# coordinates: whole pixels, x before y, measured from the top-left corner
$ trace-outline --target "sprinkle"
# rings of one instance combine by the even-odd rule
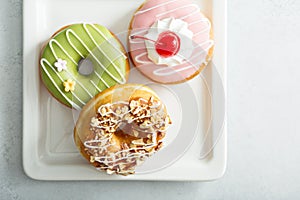
[[[62,72],[60,71],[65,70],[67,69],[67,61],[65,60],[63,60],[59,58],[58,57],[57,62],[54,63],[54,66],[57,68],[58,72]]]
[[[76,82],[71,79],[69,79],[63,83],[63,85],[65,88],[65,92],[74,91],[75,89]]]

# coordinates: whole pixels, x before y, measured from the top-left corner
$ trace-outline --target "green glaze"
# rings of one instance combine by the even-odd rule
[[[83,106],[94,96],[99,92],[107,88],[107,84],[110,87],[119,83],[125,83],[126,72],[126,68],[128,64],[128,59],[124,54],[125,50],[118,40],[112,35],[108,29],[100,25],[94,24],[94,27],[90,24],[74,24],[61,31],[52,38],[44,49],[41,57],[40,68],[42,80],[52,95],[64,104],[72,108],[71,102],[75,103],[79,108]],[[78,69],[78,62],[82,59],[81,55],[91,60],[94,66],[94,72],[87,76],[79,74]],[[73,93],[64,91],[63,82],[69,79],[76,80],[76,85]],[[65,70],[58,72],[56,67],[54,65],[58,58],[67,61],[67,71]],[[59,43],[67,53],[64,52],[55,42],[55,41]],[[83,44],[72,34],[74,33],[82,40]],[[85,44],[92,54],[82,45]],[[106,83],[106,85],[97,75],[97,73]],[[93,81],[97,87],[94,86],[91,81]],[[52,50],[50,44],[52,40]],[[99,34],[98,29],[103,35]],[[69,42],[67,36],[69,34]],[[84,27],[89,31],[87,32]],[[87,34],[90,33],[91,37]],[[79,101],[76,96],[80,99]],[[49,62],[48,64],[45,60]]]

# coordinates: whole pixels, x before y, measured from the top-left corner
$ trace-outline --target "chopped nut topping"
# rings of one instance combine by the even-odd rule
[[[116,112],[117,115],[119,115],[123,112],[119,109],[117,109]]]
[[[138,131],[134,130],[133,131],[133,135],[136,137],[138,137],[139,133]]]
[[[127,104],[122,102],[120,103],[106,104],[99,107],[97,116],[91,118],[90,125],[91,134],[86,139],[88,146],[85,146],[85,150],[90,157],[90,163],[96,162],[99,163],[99,169],[105,170],[109,174],[117,173],[118,174],[126,175],[134,173],[135,167],[141,163],[148,157],[161,148],[162,144],[161,140],[164,136],[166,130],[171,121],[168,115],[166,114],[164,105],[153,96],[146,100],[141,98],[132,100]],[[121,130],[124,135],[124,141],[120,138],[121,143],[115,140],[113,136],[117,130]],[[139,139],[128,141],[130,136],[133,136]]]
[[[115,171],[108,169],[106,170],[107,174],[109,174],[110,175],[115,173]]]
[[[95,162],[95,157],[94,156],[90,156],[90,162],[93,163]]]
[[[97,118],[95,117],[94,116],[91,120],[91,124],[94,126],[98,126],[99,124],[99,122]]]
[[[141,139],[135,140],[132,141],[132,144],[139,145],[144,145],[145,144],[142,138]]]

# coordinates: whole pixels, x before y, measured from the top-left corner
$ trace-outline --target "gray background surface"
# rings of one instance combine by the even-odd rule
[[[21,152],[22,144],[22,0],[0,0],[0,78],[1,82],[0,95],[0,199],[73,199],[144,199],[181,199],[296,199],[300,199],[300,130],[299,126],[300,118],[300,38],[300,0],[228,0],[228,136],[228,164],[227,171],[224,177],[218,181],[203,183],[175,182],[44,182],[31,180],[23,173]]]

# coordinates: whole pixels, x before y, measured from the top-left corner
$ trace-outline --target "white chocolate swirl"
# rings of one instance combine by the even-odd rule
[[[150,39],[156,41],[161,33],[166,31],[170,31],[175,33],[180,39],[180,46],[179,50],[177,54],[173,56],[165,58],[160,56],[157,52],[155,48],[155,44],[153,42],[145,40],[145,42],[148,54],[148,58],[156,64],[160,65],[175,66],[184,62],[186,58],[190,57],[194,49],[193,44],[193,32],[188,29],[188,24],[180,19],[168,18],[156,21],[150,28],[148,32],[145,37]]]

